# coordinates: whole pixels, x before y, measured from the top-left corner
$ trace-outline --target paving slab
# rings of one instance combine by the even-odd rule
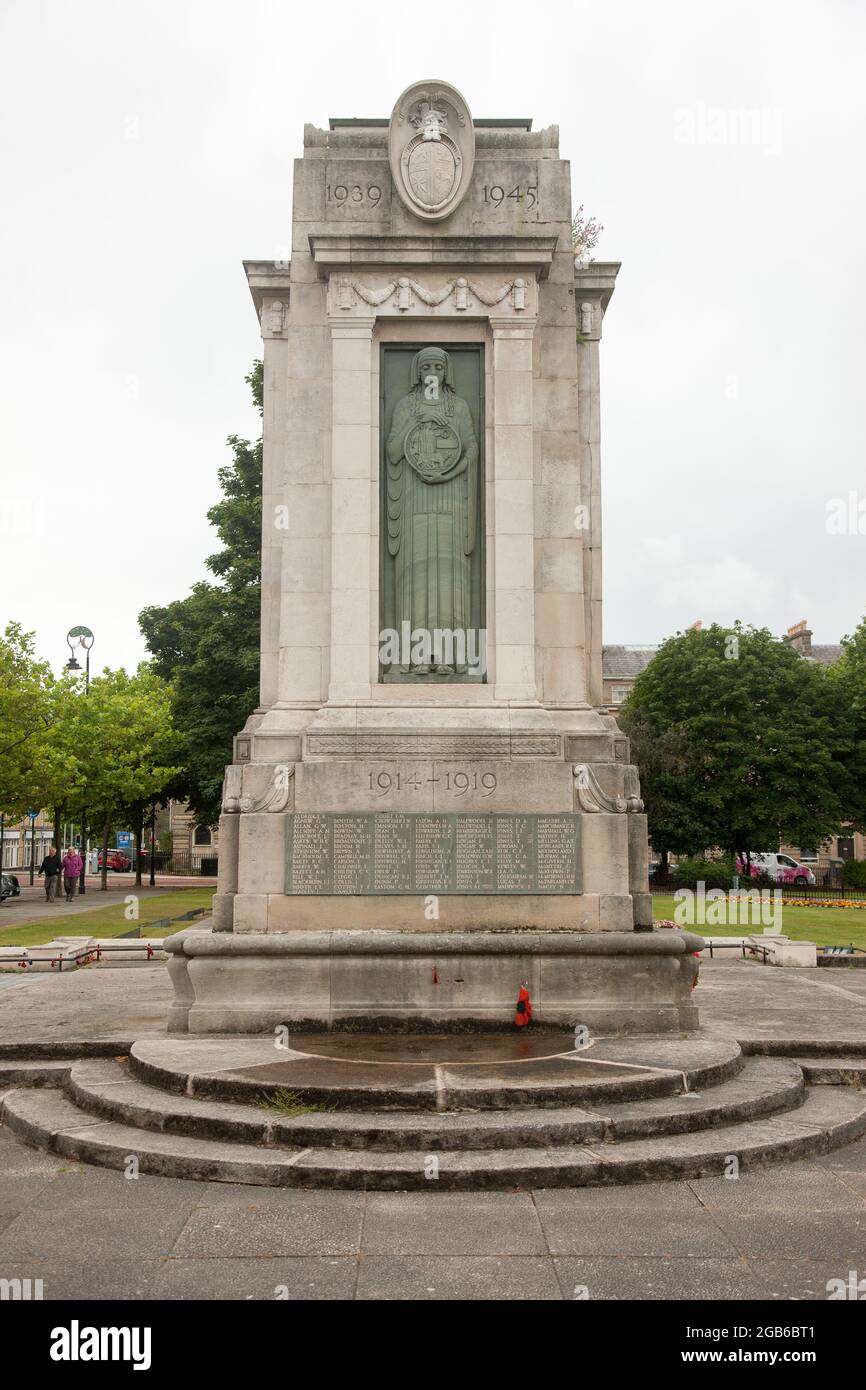
[[[787,1213],[783,1222],[778,1211],[755,1211],[739,1214],[727,1211],[716,1211],[714,1215],[725,1235],[740,1254],[751,1259],[816,1259],[842,1262],[846,1271],[851,1263],[866,1272],[866,1211],[845,1209],[843,1218],[838,1213],[813,1212],[801,1209],[798,1214]]]
[[[604,1220],[600,1222],[595,1211],[588,1206],[548,1208],[543,1200],[538,1200],[539,1217],[551,1252],[555,1255],[577,1255],[589,1258],[614,1256],[736,1259],[738,1251],[711,1213],[699,1210],[687,1213],[658,1210],[643,1211],[640,1222],[635,1222],[630,1211],[623,1208],[611,1208],[605,1211]]]
[[[688,1184],[698,1200],[710,1210],[741,1215],[746,1212],[771,1212],[796,1216],[805,1211],[819,1212],[866,1211],[863,1198],[835,1172],[814,1162],[787,1164],[782,1168],[741,1170],[737,1178],[717,1176],[693,1179]]]
[[[326,1257],[355,1255],[359,1254],[364,1206],[363,1194],[281,1191],[279,1200],[245,1205],[230,1202],[195,1208],[171,1250],[174,1256],[204,1258],[308,1256]]]
[[[827,1301],[831,1292],[838,1292],[838,1285],[830,1282],[843,1280],[847,1291],[850,1287],[850,1269],[844,1260],[813,1258],[780,1260],[768,1259],[751,1260],[751,1264],[760,1282],[762,1291],[756,1296],[760,1298],[789,1301]],[[865,1272],[862,1267],[855,1274],[855,1285]]]
[[[105,1257],[83,1259],[71,1250],[65,1257],[61,1248],[22,1265],[11,1266],[0,1256],[0,1270],[4,1277],[26,1277],[43,1279],[43,1301],[119,1300],[135,1302],[156,1298],[155,1282],[160,1263],[166,1257],[153,1255],[121,1258]]]
[[[162,1209],[173,1206],[189,1209],[198,1204],[201,1196],[201,1184],[196,1181],[140,1174],[137,1178],[128,1178],[119,1170],[83,1165],[79,1168],[68,1168],[55,1173],[39,1194],[38,1205],[41,1210],[65,1214],[73,1209],[137,1211],[155,1207]]]
[[[535,1190],[533,1197],[540,1217],[544,1215],[549,1221],[555,1221],[559,1213],[567,1214],[576,1209],[587,1208],[598,1214],[618,1210],[647,1212],[655,1210],[693,1215],[701,1213],[702,1205],[688,1182],[682,1181],[651,1181],[640,1184],[639,1188],[626,1186],[588,1187]]]
[[[173,1256],[157,1265],[150,1297],[171,1300],[278,1301],[351,1300],[355,1294],[358,1260],[354,1257],[215,1258],[203,1259]]]
[[[186,1208],[176,1202],[164,1207],[150,1205],[137,1211],[125,1206],[94,1210],[71,1207],[59,1221],[57,1209],[48,1210],[34,1203],[0,1233],[0,1262],[45,1261],[57,1267],[71,1262],[150,1258],[169,1252],[184,1226],[192,1206],[191,1201]]]
[[[833,1170],[842,1169],[849,1173],[855,1173],[866,1174],[866,1135],[848,1144],[842,1149],[821,1155],[818,1161],[822,1167]]]
[[[370,1256],[359,1263],[357,1295],[358,1300],[419,1301],[560,1301],[562,1296],[553,1262],[548,1258],[513,1256],[508,1258],[456,1256],[407,1258]]]
[[[646,1301],[700,1301],[763,1299],[768,1297],[767,1286],[751,1263],[739,1258],[669,1257],[566,1258],[557,1257],[555,1265],[563,1296],[572,1299]]]
[[[537,1211],[529,1193],[493,1193],[441,1194],[433,1198],[425,1193],[372,1194],[368,1194],[364,1232],[364,1255],[441,1256],[471,1255],[476,1256],[519,1256],[548,1254],[547,1246]]]

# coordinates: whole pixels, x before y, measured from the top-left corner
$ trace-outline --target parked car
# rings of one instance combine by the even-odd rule
[[[4,873],[0,877],[0,900],[4,900],[7,898],[20,896],[20,885],[17,876],[13,874]]]
[[[815,885],[817,880],[814,872],[808,865],[782,853],[771,853],[757,854],[753,853],[749,855],[753,875],[764,872],[774,881],[781,884],[788,883]],[[742,873],[744,865],[738,865]]]
[[[107,857],[107,866],[110,871],[125,872],[131,870],[131,861],[125,853],[119,850],[113,849],[109,849]],[[103,866],[103,852],[99,850],[98,859],[98,869],[101,870]]]

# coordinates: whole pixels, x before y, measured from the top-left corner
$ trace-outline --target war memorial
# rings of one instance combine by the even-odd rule
[[[308,127],[295,171],[291,262],[245,265],[264,343],[263,583],[260,705],[236,738],[220,826],[222,855],[213,933],[185,935],[171,964],[178,996],[170,1027],[193,1034],[260,1031],[279,1024],[501,1027],[509,1021],[520,984],[527,982],[538,1023],[654,1033],[696,1026],[690,990],[695,968],[687,939],[651,931],[646,824],[627,741],[601,713],[601,570],[599,345],[618,265],[574,265],[570,165],[559,156],[557,129],[533,131],[529,120],[474,121],[464,98],[446,82],[417,82],[399,98],[389,121],[334,120],[327,132]]]
[[[12,1090],[3,1104],[3,1123],[29,1142],[84,1161],[121,1169],[132,1152],[146,1173],[272,1186],[380,1189],[571,1187],[697,1176],[830,1151],[866,1131],[866,1099],[849,1082],[860,1041],[792,1032],[780,1007],[766,1025],[755,997],[701,1029],[694,989],[702,940],[686,931],[652,927],[646,822],[628,741],[602,706],[600,343],[620,267],[574,257],[571,176],[555,127],[534,131],[528,118],[475,119],[462,95],[445,81],[421,80],[400,95],[389,118],[332,120],[328,131],[308,126],[295,168],[290,257],[245,263],[264,346],[261,664],[260,704],[237,734],[224,785],[218,886],[211,922],[167,938],[173,994],[166,1029],[51,1050],[55,1090]],[[46,1080],[22,1042],[15,1077]]]

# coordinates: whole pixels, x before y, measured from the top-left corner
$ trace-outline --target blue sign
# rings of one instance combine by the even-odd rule
[[[116,843],[118,849],[131,849],[133,841],[133,833],[124,831],[116,833]]]

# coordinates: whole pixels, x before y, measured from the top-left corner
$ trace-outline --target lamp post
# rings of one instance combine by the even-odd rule
[[[29,879],[30,886],[33,886],[35,879],[35,862],[36,858],[35,839],[35,832],[36,820],[40,812],[35,809],[31,809],[27,812],[30,822],[31,845],[30,854]]]
[[[79,646],[86,652],[85,679],[85,695],[89,694],[89,678],[90,650],[94,641],[94,635],[90,629],[85,626],[76,626],[69,630],[66,640],[70,650],[70,657],[65,669],[69,671],[80,671],[81,667],[75,656],[75,647]],[[79,891],[82,896],[86,893],[87,843],[86,807],[82,807],[81,841],[82,845],[82,866],[79,883]]]

